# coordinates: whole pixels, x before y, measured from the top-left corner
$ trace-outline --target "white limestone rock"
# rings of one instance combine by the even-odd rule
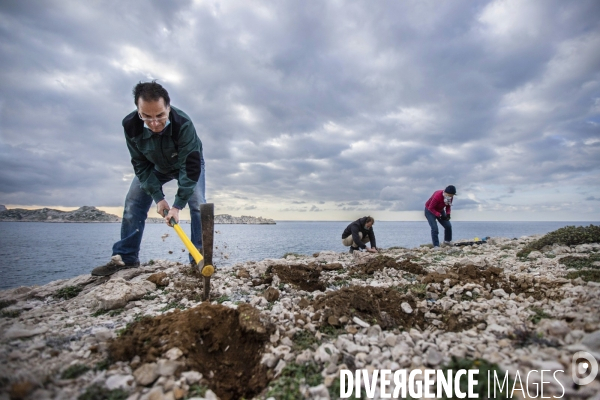
[[[77,299],[77,303],[85,306],[93,310],[111,310],[125,307],[128,302],[140,299],[148,293],[153,291],[157,288],[155,284],[146,280],[139,282],[129,282],[122,278],[113,278],[103,285],[98,287],[81,298]]]

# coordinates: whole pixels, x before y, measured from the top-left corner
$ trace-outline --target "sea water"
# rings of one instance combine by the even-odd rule
[[[41,285],[59,279],[65,279],[88,273],[94,268],[109,261],[113,243],[120,239],[120,223],[52,223],[30,222],[0,222],[0,289],[22,286]],[[217,269],[248,261],[257,261],[268,258],[281,258],[287,253],[310,255],[325,250],[340,252],[349,251],[341,243],[342,232],[350,221],[339,222],[277,221],[277,225],[235,225],[215,224],[214,251],[214,264]],[[568,225],[599,225],[597,222],[470,222],[452,221],[455,240],[481,238],[488,236],[513,238],[536,234],[544,234]],[[140,254],[141,262],[162,259],[188,263],[188,253],[173,229],[164,224],[146,224]],[[385,248],[396,246],[410,248],[431,242],[430,229],[426,221],[402,222],[375,221],[374,230],[378,247]],[[181,224],[186,233],[190,235],[190,224]],[[440,226],[440,238],[443,239],[443,230]]]

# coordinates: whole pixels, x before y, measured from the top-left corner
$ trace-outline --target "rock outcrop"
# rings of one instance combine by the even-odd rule
[[[62,211],[54,209],[45,208],[32,210],[20,209],[19,208],[0,211],[0,221],[33,222],[120,222],[121,218],[97,209],[92,206],[83,206],[78,209],[73,211]]]
[[[516,256],[533,238],[514,239],[492,238],[485,244],[459,247],[382,250],[381,254],[320,252],[310,256],[289,255],[284,259],[268,259],[217,270],[211,281],[211,302],[201,302],[202,276],[188,266],[162,260],[104,278],[82,276],[37,287],[21,287],[0,292],[0,398],[38,399],[117,398],[136,400],[198,398],[299,398],[322,399],[338,398],[340,370],[400,370],[465,368],[497,370],[501,381],[505,372],[536,393],[544,380],[544,396],[589,399],[600,393],[600,380],[576,387],[571,377],[573,355],[583,350],[600,361],[600,283],[597,275],[600,243],[555,247],[529,254],[526,258]],[[477,378],[487,383],[485,371]]]
[[[226,214],[220,214],[215,216],[214,224],[276,224],[276,222],[272,219],[265,218],[261,217],[257,217],[247,216],[236,217]]]

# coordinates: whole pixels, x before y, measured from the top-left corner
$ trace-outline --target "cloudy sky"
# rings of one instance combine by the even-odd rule
[[[600,220],[600,1],[584,1],[292,1],[38,1],[3,0],[0,5],[0,203],[10,208],[75,208],[88,204],[119,213],[133,173],[121,125],[122,118],[134,109],[131,88],[139,81],[156,79],[169,90],[173,105],[189,114],[203,143],[207,169],[207,197],[219,213],[305,220],[348,220],[369,214],[380,220],[421,220],[425,201],[435,191],[453,183],[458,189],[454,220]],[[172,201],[176,185],[167,184],[168,202]]]

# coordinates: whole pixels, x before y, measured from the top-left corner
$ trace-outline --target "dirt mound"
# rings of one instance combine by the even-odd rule
[[[422,283],[440,283],[447,279],[450,279],[450,286],[453,286],[459,283],[463,284],[470,283],[474,283],[479,284],[484,287],[489,284],[495,289],[507,283],[507,282],[503,275],[503,268],[491,267],[485,269],[481,269],[474,265],[467,265],[462,267],[456,267],[450,272],[442,274],[434,272],[429,274],[423,278]]]
[[[266,368],[259,363],[273,327],[262,322],[259,317],[259,311],[247,304],[240,304],[236,310],[223,306],[204,303],[196,307],[183,311],[176,310],[172,313],[154,318],[146,318],[133,324],[119,337],[111,342],[108,352],[114,361],[129,361],[137,355],[143,363],[153,362],[171,348],[178,347],[183,353],[182,359],[187,368],[201,372],[204,377],[202,382],[224,400],[253,397],[266,387],[270,377]]]
[[[446,279],[450,279],[449,286],[453,287],[458,284],[475,283],[489,290],[502,289],[508,294],[514,293],[518,295],[523,293],[528,296],[531,296],[538,300],[545,298],[560,299],[561,293],[554,291],[565,283],[563,282],[542,282],[537,278],[531,276],[518,278],[514,275],[506,276],[502,268],[494,267],[481,268],[474,265],[467,265],[462,267],[456,266],[450,271],[444,274],[436,273],[430,273],[420,281],[425,284],[432,283],[443,283]]]
[[[316,290],[325,291],[325,285],[319,281],[321,273],[321,266],[314,264],[306,265],[301,264],[293,265],[274,265],[271,270],[272,275],[277,275],[282,282],[291,284],[297,286],[299,289],[311,292]]]
[[[384,329],[392,329],[397,327],[410,328],[417,324],[423,326],[423,315],[418,313],[416,309],[416,300],[410,295],[404,294],[395,289],[370,287],[350,286],[334,292],[330,292],[314,301],[313,305],[315,312],[320,313],[322,325],[332,325],[331,322],[344,317],[350,320],[355,316],[370,324],[378,324]],[[400,304],[404,302],[408,303],[414,311],[410,314],[403,312]]]
[[[393,258],[385,256],[378,256],[364,264],[358,265],[351,270],[350,273],[366,274],[371,275],[377,271],[381,271],[385,268],[392,268],[398,270],[402,270],[410,273],[423,275],[428,273],[419,265],[414,263],[409,259],[398,262]]]

